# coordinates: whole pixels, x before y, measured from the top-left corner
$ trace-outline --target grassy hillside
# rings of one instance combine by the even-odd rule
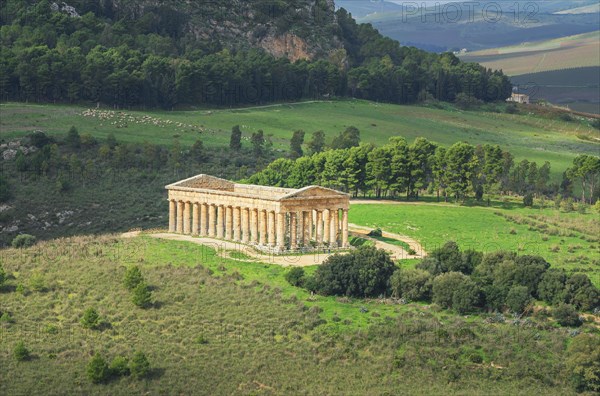
[[[312,131],[325,130],[327,141],[350,125],[360,128],[362,141],[383,144],[392,136],[402,135],[409,140],[422,136],[446,146],[459,141],[467,141],[473,144],[498,144],[520,159],[526,158],[541,163],[551,161],[553,174],[556,180],[570,164],[575,156],[582,153],[597,154],[598,144],[588,140],[581,140],[576,136],[596,136],[598,131],[583,121],[568,122],[531,114],[507,114],[488,111],[463,111],[448,105],[439,108],[420,106],[402,106],[354,100],[275,105],[242,109],[178,111],[129,111],[119,112],[94,110],[88,113],[83,107],[51,105],[33,105],[10,103],[1,105],[0,129],[3,140],[25,135],[36,128],[52,134],[64,134],[72,124],[82,133],[89,133],[103,140],[112,132],[119,141],[132,142],[148,141],[157,144],[171,145],[177,136],[183,145],[191,146],[199,137],[207,147],[228,146],[231,127],[237,124],[241,126],[246,147],[252,132],[262,129],[266,135],[272,134],[274,147],[283,154],[289,150],[289,140],[294,130],[301,129],[307,132],[307,141]]]
[[[568,329],[557,328],[543,316],[494,324],[482,316],[463,317],[436,311],[420,304],[400,304],[387,300],[364,301],[341,298],[313,296],[284,282],[284,268],[265,264],[221,259],[213,250],[185,242],[162,241],[147,237],[128,239],[108,236],[97,238],[82,237],[52,241],[25,250],[0,250],[9,279],[3,289],[0,310],[12,318],[2,323],[0,349],[0,394],[183,394],[341,394],[530,394],[563,395],[574,394],[565,371],[566,348],[570,337]],[[131,356],[134,350],[146,353],[152,369],[147,380],[123,376],[95,386],[86,378],[86,366],[95,352],[110,360],[117,356]],[[135,308],[122,282],[125,267],[137,263],[153,290],[153,308]],[[85,330],[79,322],[85,308],[96,307],[104,324],[99,330]],[[22,340],[31,353],[31,358],[18,363],[13,356],[13,347]],[[581,331],[594,334],[594,327],[586,324]]]
[[[453,240],[463,247],[488,252],[499,250],[509,250],[523,254],[540,255],[554,266],[571,271],[581,271],[586,273],[596,285],[600,285],[600,223],[597,213],[562,213],[554,209],[529,209],[516,205],[507,204],[489,208],[485,207],[467,207],[450,204],[403,204],[389,205],[373,204],[371,205],[353,205],[350,214],[349,222],[410,236],[420,241],[426,252],[439,247],[449,240]]]
[[[477,62],[494,69],[501,69],[508,75],[517,75],[569,68],[593,66],[597,68],[600,57],[600,31],[540,41],[522,43],[522,44],[473,52],[461,56],[462,61]]]

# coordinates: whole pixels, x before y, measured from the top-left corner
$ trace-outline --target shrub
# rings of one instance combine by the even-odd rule
[[[132,376],[136,378],[142,378],[147,376],[150,372],[150,364],[146,357],[146,355],[142,352],[136,352],[131,360],[130,366],[129,366]]]
[[[459,284],[453,294],[452,299],[452,308],[461,314],[468,313],[474,311],[479,304],[480,298],[480,291],[478,286],[471,279],[467,277],[464,281]]]
[[[305,272],[303,268],[299,267],[295,267],[290,270],[285,274],[285,278],[287,282],[291,284],[293,286],[297,286],[301,287],[303,285],[305,278]]]
[[[100,317],[96,310],[91,307],[86,309],[83,316],[80,321],[83,327],[90,329],[96,329],[100,324]]]
[[[425,301],[430,299],[432,282],[431,275],[426,271],[418,269],[409,269],[403,270],[399,269],[394,272],[390,280],[392,291],[396,296],[410,300],[417,301]]]
[[[595,204],[594,207],[593,207],[596,212],[600,213],[600,198],[598,199],[597,199]]]
[[[516,285],[510,289],[506,298],[506,304],[509,309],[513,312],[519,314],[524,313],[525,309],[530,303],[532,299],[529,291],[526,286],[522,286]]]
[[[17,361],[24,361],[29,359],[30,357],[30,351],[26,348],[24,343],[22,342],[24,341],[19,341],[15,346],[13,353],[14,356]]]
[[[108,379],[110,375],[110,371],[108,366],[104,358],[98,353],[96,353],[89,362],[87,366],[86,372],[89,379],[94,383],[99,383],[104,382]]]
[[[600,390],[600,338],[596,336],[585,334],[578,334],[570,344],[567,349],[566,367],[569,374],[570,380],[577,392],[584,392],[588,391],[597,394]]]
[[[343,295],[360,297],[371,296],[377,296],[387,291],[390,277],[396,268],[388,253],[383,250],[368,246],[363,246],[347,254],[336,254],[330,257],[315,271],[315,286],[317,291],[324,295]]]
[[[541,256],[525,255],[517,257],[515,261],[516,267],[515,278],[515,282],[528,287],[530,292],[533,296],[537,296],[538,285],[544,273],[550,268],[550,264]]]
[[[575,273],[570,276],[565,283],[565,301],[575,306],[576,308],[587,311],[591,311],[600,305],[600,293],[596,287],[591,282],[587,275],[580,273]]]
[[[125,286],[128,290],[132,290],[136,288],[140,283],[144,282],[143,276],[138,266],[132,266],[127,269],[124,276],[123,282]]]
[[[507,290],[503,287],[496,285],[492,284],[483,286],[482,291],[484,296],[485,302],[485,306],[489,309],[500,311],[504,307],[506,299],[507,294]]]
[[[30,247],[34,245],[36,241],[36,237],[28,234],[22,234],[17,236],[13,239],[11,244],[13,248],[26,248]]]
[[[453,308],[462,313],[468,312],[474,309],[479,301],[479,288],[469,277],[459,272],[449,272],[438,276],[433,280],[432,293],[432,301],[444,308]]]
[[[567,278],[566,273],[561,269],[551,268],[545,272],[538,285],[538,297],[551,304],[557,304],[565,299],[565,294],[564,296],[565,283]]]
[[[525,207],[532,207],[533,205],[533,194],[531,193],[527,193],[523,198],[523,203]]]
[[[565,212],[570,213],[568,212],[573,212],[574,208],[573,200],[572,198],[568,198],[568,199],[562,201],[560,204],[561,209]]]
[[[314,276],[305,276],[303,284],[303,287],[309,291],[313,292],[317,292],[317,288],[318,286]]]
[[[122,356],[116,356],[111,362],[109,369],[110,373],[115,376],[126,376],[130,374],[130,370],[128,366],[129,362],[127,358]]]
[[[458,245],[452,241],[448,241],[440,248],[434,249],[427,258],[423,259],[415,268],[429,271],[434,276],[441,273],[453,271],[467,274],[471,274],[476,266],[482,261],[483,254],[474,250],[468,250],[461,253]]]
[[[381,228],[377,228],[372,230],[367,234],[367,236],[376,237],[382,237],[382,232]]]
[[[78,131],[76,127],[75,126],[71,126],[65,138],[65,143],[72,148],[79,148],[81,143],[81,139]]]
[[[573,305],[561,303],[552,311],[553,316],[561,326],[577,327],[582,324],[579,317],[578,313]]]
[[[137,306],[143,308],[148,308],[151,304],[151,297],[152,297],[150,289],[146,283],[142,282],[135,287],[132,292],[132,302]]]

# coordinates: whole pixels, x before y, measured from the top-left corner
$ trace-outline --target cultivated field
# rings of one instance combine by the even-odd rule
[[[517,75],[570,68],[599,66],[600,54],[600,30],[595,32],[563,37],[555,39],[533,42],[528,42],[517,45],[483,50],[474,52],[461,56],[462,61],[476,62],[493,69],[502,69],[504,73],[511,76]],[[567,84],[568,80],[563,82]]]
[[[578,153],[597,154],[598,144],[587,140],[581,140],[577,136],[596,136],[598,132],[585,121],[566,122],[555,118],[550,119],[533,114],[508,114],[489,111],[464,111],[445,104],[437,108],[421,106],[402,106],[355,100],[275,105],[243,109],[172,111],[132,111],[88,110],[82,107],[55,105],[33,105],[10,103],[0,105],[0,130],[3,140],[18,137],[37,129],[62,136],[73,124],[82,133],[89,133],[103,140],[112,132],[120,142],[150,142],[156,144],[171,145],[177,136],[183,145],[191,146],[196,139],[201,139],[207,147],[228,146],[231,126],[239,124],[243,132],[244,145],[250,146],[248,141],[252,132],[262,129],[266,135],[272,134],[274,148],[281,151],[282,155],[289,150],[289,141],[294,130],[302,129],[307,133],[306,140],[310,139],[310,132],[325,130],[327,141],[350,125],[360,128],[362,141],[383,144],[392,136],[404,136],[410,141],[421,135],[446,147],[460,140],[476,144],[497,144],[509,151],[519,160],[525,158],[539,163],[551,161],[553,177],[557,180]]]

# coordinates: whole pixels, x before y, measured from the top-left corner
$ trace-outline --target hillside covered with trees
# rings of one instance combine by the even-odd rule
[[[176,107],[209,105],[230,106],[333,96],[349,96],[395,103],[413,103],[430,99],[453,101],[457,98],[486,101],[503,100],[511,94],[511,84],[505,75],[473,63],[464,63],[450,53],[437,55],[400,44],[379,34],[370,24],[358,24],[343,8],[335,12],[333,2],[322,0],[231,2],[218,1],[184,3],[106,0],[97,2],[75,1],[57,4],[46,0],[34,1],[9,0],[2,3],[0,10],[0,42],[3,49],[0,61],[0,99],[39,102],[101,103],[117,107],[158,107],[168,109]]]

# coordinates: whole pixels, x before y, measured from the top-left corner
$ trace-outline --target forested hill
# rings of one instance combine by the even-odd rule
[[[398,42],[382,36],[370,25],[358,24],[343,8],[335,12],[332,0],[216,0],[195,2],[148,0],[73,0],[55,3],[47,0],[4,0],[0,7],[0,47],[0,99],[5,100],[46,102],[97,102],[120,107],[160,107],[169,109],[177,106],[204,105],[231,106],[334,96],[348,96],[395,103],[412,103],[432,99],[448,101],[499,101],[510,95],[512,85],[501,72],[488,70],[476,64],[462,62],[451,54],[432,54],[410,47],[401,47]]]

